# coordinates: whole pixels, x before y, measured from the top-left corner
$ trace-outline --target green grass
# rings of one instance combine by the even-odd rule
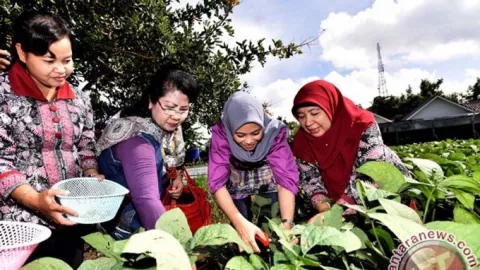
[[[189,163],[185,164],[185,166],[188,170],[188,168],[192,168],[203,167],[208,165],[208,163],[201,161],[199,162],[193,163]]]
[[[217,223],[230,223],[230,222],[223,212],[218,206],[214,200],[212,195],[209,191],[208,189],[207,176],[205,175],[199,175],[201,176],[196,176],[195,179],[196,185],[207,191],[208,195],[208,201],[212,207],[212,211],[211,222],[212,224]]]

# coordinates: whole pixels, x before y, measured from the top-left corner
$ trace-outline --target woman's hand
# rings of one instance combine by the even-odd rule
[[[323,226],[324,222],[324,213],[326,212],[322,212],[317,214],[308,220],[307,224],[314,224],[317,220],[318,218],[319,220],[321,225],[322,224]],[[345,217],[342,216],[342,222],[346,221],[345,220]]]
[[[6,69],[10,64],[10,62],[4,57],[11,55],[5,50],[0,50],[0,72],[2,72],[6,70]]]
[[[243,217],[240,213],[238,213],[235,220],[233,221],[232,222],[237,232],[240,236],[244,243],[250,246],[254,252],[258,253],[261,251],[260,250],[255,240],[255,235],[257,235],[261,238],[265,240],[264,238],[264,234],[261,230],[261,229],[256,226]]]
[[[103,174],[99,174],[97,169],[88,169],[83,172],[83,175],[86,177],[93,177],[97,178],[97,180],[101,181],[105,179],[105,176]]]
[[[55,200],[55,195],[67,195],[70,193],[62,190],[54,189],[50,189],[34,194],[28,199],[28,201],[31,207],[30,207],[40,212],[44,215],[49,218],[56,223],[60,225],[70,226],[77,224],[69,220],[62,215],[67,214],[73,216],[78,216],[77,212],[71,209],[58,204]],[[26,197],[25,203],[27,203],[27,199]]]
[[[175,199],[181,198],[180,197],[183,191],[183,186],[184,186],[182,181],[181,178],[176,178],[172,183],[172,188],[170,192],[170,196]]]
[[[314,224],[318,218],[320,222],[323,226],[324,220],[324,213],[322,212],[317,214],[308,220],[307,224]]]

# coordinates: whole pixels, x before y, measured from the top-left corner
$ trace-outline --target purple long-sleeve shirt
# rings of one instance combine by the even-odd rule
[[[122,162],[122,165],[128,188],[130,192],[131,198],[143,226],[147,230],[155,228],[155,223],[166,210],[161,201],[155,156],[155,151],[152,145],[142,138],[137,136],[119,143],[113,147],[113,153],[116,159]]]
[[[266,158],[278,184],[295,194],[298,192],[299,173],[294,158],[293,154],[287,141],[287,129],[282,129],[275,139]],[[231,151],[229,146],[225,129],[221,122],[212,128],[212,136],[209,154],[208,171],[208,186],[212,194],[227,184],[230,174],[230,164],[229,160],[231,155]]]

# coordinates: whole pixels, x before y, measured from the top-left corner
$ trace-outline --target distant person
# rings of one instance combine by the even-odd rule
[[[131,200],[121,211],[120,221],[109,228],[110,223],[105,225],[105,229],[116,239],[125,239],[142,227],[148,230],[155,228],[155,223],[166,210],[162,203],[161,199],[166,193],[166,188],[171,182],[172,190],[168,195],[178,199],[183,192],[182,172],[185,155],[185,150],[181,125],[186,119],[190,111],[190,103],[195,102],[198,92],[196,80],[192,75],[172,65],[165,65],[154,74],[149,85],[143,92],[142,96],[134,105],[123,110],[118,115],[104,130],[97,144],[99,167],[106,178],[114,181],[128,188],[130,192],[129,196]]]
[[[73,71],[73,57],[68,25],[61,17],[33,12],[24,12],[15,20],[12,47],[12,65],[8,72],[0,74],[0,220],[37,223],[52,228],[52,237],[39,244],[29,260],[33,260],[42,257],[51,257],[63,260],[73,268],[77,268],[83,260],[84,241],[79,237],[88,231],[88,227],[77,225],[63,216],[65,214],[76,216],[76,212],[56,203],[55,196],[64,192],[50,189],[53,184],[69,178],[85,176],[103,178],[98,175],[95,150],[93,115],[89,95],[71,86],[66,80]],[[1,57],[0,68],[4,69],[8,63]],[[4,50],[1,55],[6,55]]]
[[[379,127],[372,113],[356,106],[351,100],[343,96],[339,90],[332,84],[323,80],[317,80],[309,83],[301,88],[295,97],[292,112],[301,125],[294,138],[293,145],[293,153],[297,160],[300,176],[300,188],[310,199],[304,204],[310,204],[313,211],[319,213],[310,220],[311,223],[332,207],[334,203],[344,203],[361,204],[356,187],[357,180],[373,183],[373,180],[356,172],[357,168],[369,161],[384,161],[393,164],[405,175],[409,175],[408,171],[394,151],[384,145]]]
[[[287,229],[292,229],[295,204],[295,195],[298,190],[298,172],[293,155],[287,141],[288,129],[280,120],[272,119],[266,115],[262,106],[255,98],[244,92],[235,92],[225,104],[222,120],[212,128],[212,134],[208,166],[208,186],[216,202],[229,219],[245,243],[251,246],[255,252],[260,252],[255,240],[255,234],[262,236],[260,229],[252,223],[251,196],[257,194],[272,199],[272,204],[278,201],[283,226]]]

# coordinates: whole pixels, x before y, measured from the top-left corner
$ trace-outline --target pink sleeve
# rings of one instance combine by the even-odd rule
[[[117,145],[113,148],[115,157],[121,161],[125,177],[132,201],[139,216],[142,224],[145,229],[154,229],[156,222],[162,214],[166,211],[161,201],[155,156],[155,151],[152,145],[143,138],[136,136]]]
[[[230,171],[230,160],[231,152],[223,125],[219,123],[212,128],[212,132],[211,143],[209,152],[208,171],[208,184],[210,192],[213,194],[219,189],[226,185],[229,177]]]
[[[294,194],[297,194],[298,191],[299,175],[298,169],[292,152],[287,140],[287,129],[283,128],[280,132],[275,139],[273,144],[267,157],[269,163],[276,180],[279,185],[289,190]]]

